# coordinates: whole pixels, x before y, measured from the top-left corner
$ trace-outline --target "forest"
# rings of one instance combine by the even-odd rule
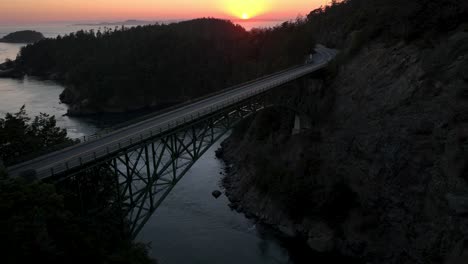
[[[7,113],[0,121],[0,230],[2,254],[2,263],[29,263],[39,260],[49,263],[157,263],[148,257],[148,248],[145,244],[133,242],[128,229],[129,223],[122,218],[122,207],[109,205],[117,190],[114,186],[114,176],[98,169],[99,177],[94,177],[88,172],[53,183],[44,181],[37,181],[33,175],[13,178],[8,176],[4,167],[18,158],[33,152],[47,149],[48,147],[72,143],[65,130],[56,126],[55,118],[44,114],[31,118],[26,114],[25,105],[16,113]]]
[[[308,25],[304,19],[284,23],[272,29],[257,29],[249,31],[229,21],[209,18],[205,18],[165,25],[160,24],[127,28],[104,29],[103,31],[81,31],[53,39],[46,39],[22,49],[16,61],[17,68],[27,74],[61,81],[67,88],[61,97],[63,102],[84,107],[92,112],[123,111],[179,103],[218,90],[303,62],[307,54],[313,51],[314,43],[312,35],[307,32]]]

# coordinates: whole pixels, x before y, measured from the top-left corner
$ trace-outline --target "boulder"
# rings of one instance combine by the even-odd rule
[[[223,194],[218,190],[216,190],[212,192],[213,197],[218,198]]]

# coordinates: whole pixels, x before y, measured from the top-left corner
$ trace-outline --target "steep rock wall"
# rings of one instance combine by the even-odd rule
[[[464,263],[468,257],[468,102],[468,32],[458,31],[431,48],[401,43],[386,45],[377,42],[364,47],[351,59],[342,65],[333,76],[320,80],[305,80],[294,89],[284,89],[278,97],[292,101],[311,116],[313,129],[291,136],[294,113],[280,108],[265,110],[240,126],[223,145],[223,156],[229,163],[230,173],[224,180],[228,195],[236,208],[275,226],[287,233],[304,236],[311,247],[319,251],[337,250],[348,255],[362,257],[372,263]]]

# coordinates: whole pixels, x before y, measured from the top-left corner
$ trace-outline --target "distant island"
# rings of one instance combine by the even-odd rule
[[[155,22],[155,21],[135,20],[128,20],[124,21],[112,22],[90,23],[80,24],[75,24],[75,26],[113,26],[128,25],[132,26],[143,25],[154,24]]]
[[[36,42],[45,38],[43,34],[42,33],[30,30],[26,30],[22,31],[19,31],[11,33],[0,39],[0,42],[13,43],[32,43]]]

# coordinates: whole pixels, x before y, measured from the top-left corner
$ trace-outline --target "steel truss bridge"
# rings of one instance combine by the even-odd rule
[[[268,94],[272,89],[324,68],[336,55],[336,51],[318,45],[313,63],[295,67],[217,93],[194,102],[182,105],[142,121],[73,146],[8,168],[10,176],[17,177],[26,174],[34,174],[36,179],[50,181],[58,181],[83,174],[98,177],[104,173],[113,175],[118,194],[113,201],[121,205],[131,225],[131,232],[135,237],[153,213],[178,182],[199,158],[220,138],[242,120],[263,108],[266,107]]]

